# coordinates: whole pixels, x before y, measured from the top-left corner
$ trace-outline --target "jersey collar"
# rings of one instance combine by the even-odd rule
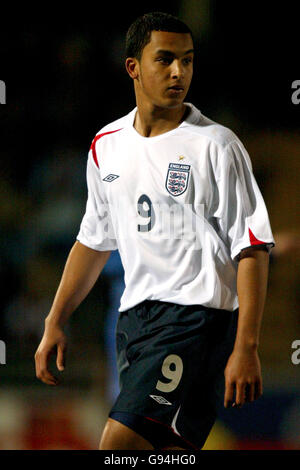
[[[138,133],[135,129],[133,125],[135,117],[137,110],[137,106],[128,114],[128,118],[127,125],[130,131],[135,133],[134,134],[142,139],[153,140],[158,140],[171,133],[183,127],[186,127],[198,123],[202,115],[200,111],[192,103],[188,103],[184,102],[185,105],[190,108],[190,112],[188,114],[186,118],[178,127],[160,135],[152,137],[145,137]]]

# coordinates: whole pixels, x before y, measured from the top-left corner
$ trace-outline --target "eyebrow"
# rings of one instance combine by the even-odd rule
[[[156,54],[163,54],[171,56],[175,56],[176,54],[174,52],[167,50],[160,49],[156,51]],[[188,55],[186,54],[194,53],[194,49],[190,49],[183,53],[185,54],[182,55]]]

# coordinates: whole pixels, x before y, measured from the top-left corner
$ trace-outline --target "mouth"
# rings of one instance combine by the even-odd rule
[[[184,87],[179,85],[173,85],[175,86],[168,87],[168,91],[169,91],[175,94],[180,94],[184,92]]]

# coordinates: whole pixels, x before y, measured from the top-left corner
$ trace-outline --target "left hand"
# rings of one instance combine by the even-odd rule
[[[260,362],[257,351],[246,348],[234,349],[228,360],[225,370],[225,386],[224,407],[236,406],[240,408],[242,406],[247,402],[251,402],[259,398],[262,394],[262,380]]]

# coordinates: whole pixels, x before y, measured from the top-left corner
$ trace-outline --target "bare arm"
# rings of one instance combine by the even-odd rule
[[[50,354],[55,347],[57,347],[57,366],[59,370],[63,370],[65,361],[66,345],[67,343],[63,328],[71,315],[88,294],[94,285],[106,263],[110,255],[110,251],[99,251],[93,250],[76,241],[71,250],[66,263],[63,274],[50,311],[45,320],[45,329],[43,337],[35,355],[36,375],[39,379],[48,384],[55,385],[58,383],[57,379],[52,375],[48,369],[48,363]]]
[[[244,250],[239,263],[237,278],[237,287],[239,302],[239,315],[237,333],[233,351],[227,363],[225,371],[225,389],[224,406],[229,408],[233,403],[237,406],[241,406],[247,401],[252,401],[258,398],[262,393],[262,380],[260,364],[258,353],[259,338],[263,311],[266,297],[268,276],[269,256],[267,252],[262,250],[249,248],[248,250]],[[234,392],[235,394],[235,404],[234,401]]]

